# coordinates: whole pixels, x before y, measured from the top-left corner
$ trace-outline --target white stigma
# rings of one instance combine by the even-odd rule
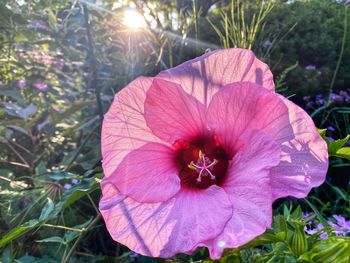
[[[200,151],[199,154],[199,158],[196,164],[192,160],[189,166],[195,168],[195,169],[199,175],[197,179],[198,184],[199,183],[202,181],[202,177],[204,176],[208,176],[209,175],[212,180],[215,180],[216,178],[211,172],[214,167],[214,165],[218,163],[218,160],[215,159],[212,161],[207,157]]]

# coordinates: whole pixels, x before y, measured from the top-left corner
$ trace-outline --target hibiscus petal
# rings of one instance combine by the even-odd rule
[[[103,124],[101,136],[102,137],[101,142],[103,161],[103,167],[105,176],[110,176],[126,155],[131,151],[149,142],[156,142],[160,141],[151,131],[147,125],[144,116],[144,102],[146,97],[146,93],[152,82],[152,78],[139,77],[135,80],[117,94],[107,113],[105,114]]]
[[[300,198],[306,197],[312,187],[316,187],[323,183],[325,179],[328,167],[328,153],[327,146],[325,142],[318,133],[316,128],[310,116],[302,109],[290,101],[280,96],[289,109],[289,116],[291,125],[293,129],[294,138],[286,142],[282,136],[280,141],[285,141],[282,145],[281,163],[277,166],[271,169],[271,178],[273,193],[273,201],[281,197],[292,196]]]
[[[170,257],[178,253],[191,251],[201,242],[205,240],[214,238],[223,230],[224,226],[232,214],[232,206],[225,191],[217,186],[212,186],[206,190],[194,191],[186,189],[181,189],[179,193],[173,198],[163,203],[140,203],[128,197],[125,197],[105,178],[101,184],[103,196],[99,207],[108,229],[111,235],[114,240],[123,244],[139,254],[155,257]]]
[[[204,105],[183,90],[183,89],[180,85],[164,80],[155,78],[152,83],[152,87],[148,90],[145,105],[145,117],[147,124],[155,135],[167,142],[173,142],[179,139],[186,139],[190,140],[205,131],[205,117],[204,115],[206,111]]]
[[[170,148],[164,145],[157,143],[148,143],[129,153],[123,160],[109,178],[109,181],[117,187],[121,193],[134,199],[140,202],[159,202],[166,201],[177,193],[180,188],[180,180],[174,157],[174,151]]]
[[[208,105],[213,95],[222,87],[230,83],[237,82],[248,81],[253,82],[262,86],[269,90],[274,90],[273,76],[268,66],[264,63],[255,57],[254,53],[251,50],[234,48],[213,51],[205,54],[197,58],[188,61],[174,68],[169,69],[160,73],[158,76],[160,77],[179,84],[190,94],[195,97],[205,105]]]
[[[232,156],[238,149],[237,139],[246,131],[250,129],[259,129],[268,134],[275,140],[279,140],[281,137],[285,141],[293,138],[293,131],[289,119],[288,108],[280,97],[275,93],[262,88],[254,83],[250,82],[240,82],[227,85],[214,95],[208,109],[207,116],[208,123],[210,127],[218,137],[222,144]]]
[[[234,157],[229,167],[227,178],[221,186],[228,194],[233,206],[233,215],[226,225],[222,233],[215,239],[203,243],[208,246],[212,258],[219,258],[225,248],[235,248],[243,245],[265,232],[266,228],[270,227],[272,220],[272,197],[270,184],[269,171],[271,167],[278,165],[280,158],[280,147],[271,137],[256,130],[248,131],[241,139],[245,142],[240,150]]]

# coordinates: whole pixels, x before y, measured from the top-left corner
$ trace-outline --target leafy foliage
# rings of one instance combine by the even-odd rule
[[[176,0],[164,1],[125,1],[117,5],[114,1],[71,1],[63,0],[17,1],[5,0],[0,3],[0,246],[0,262],[210,262],[207,249],[200,249],[190,256],[182,255],[166,260],[143,257],[114,242],[106,230],[97,207],[100,197],[99,182],[102,177],[100,146],[101,119],[113,99],[113,95],[130,81],[140,75],[154,75],[164,68],[171,67],[221,45],[225,46],[250,47],[273,68],[277,90],[288,95],[296,94],[292,99],[301,104],[303,95],[327,94],[337,61],[342,40],[348,43],[349,33],[342,39],[346,6],[336,1],[323,0],[297,1],[290,3],[275,1],[260,16],[261,1],[238,2],[212,0],[208,1]],[[220,262],[349,262],[349,234],[339,235],[339,229],[335,230],[333,214],[350,218],[349,156],[350,112],[349,101],[344,100],[308,109],[319,128],[326,128],[319,132],[327,143],[331,158],[327,182],[319,188],[313,190],[306,200],[279,200],[274,204],[274,224],[266,233],[240,248],[227,250]],[[132,30],[123,24],[124,11],[131,8],[149,15],[148,29]],[[333,90],[348,89],[350,72],[346,63],[342,63]],[[348,61],[350,45],[346,45],[342,61]],[[309,65],[316,65],[315,69],[305,69]],[[305,230],[312,230],[314,234],[308,234]],[[313,214],[305,216],[311,210]]]
[[[319,132],[324,140],[326,141],[328,148],[329,155],[332,156],[348,159],[350,160],[350,147],[342,147],[349,141],[350,137],[350,134],[345,137],[346,138],[335,140],[336,141],[331,141],[326,137],[326,133],[327,129],[323,129],[319,131]]]

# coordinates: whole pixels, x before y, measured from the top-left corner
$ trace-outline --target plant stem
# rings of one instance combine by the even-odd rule
[[[95,210],[98,215],[99,213],[99,211],[93,200],[94,199],[92,199],[90,194],[87,194],[87,196],[90,202]]]
[[[29,167],[30,170],[31,168],[31,166],[29,164],[19,152],[11,145],[9,141],[7,141],[6,144],[12,151],[23,163],[24,164]]]
[[[336,77],[338,73],[343,56],[345,48],[346,39],[347,31],[347,9],[348,9],[346,5],[344,5],[344,13],[345,11],[344,18],[344,28],[342,42],[341,48],[335,71],[334,72],[331,82],[330,87],[328,99],[327,103],[329,106],[330,102],[330,98],[333,90]]]
[[[69,251],[67,255],[67,256],[64,257],[61,262],[64,263],[68,263],[69,258],[71,257],[74,252],[74,251],[84,234],[90,230],[100,219],[101,218],[101,214],[98,214],[96,218],[85,228],[87,229],[83,229],[81,233],[74,243],[70,250]]]
[[[98,84],[97,86],[97,72],[96,63],[97,61],[94,50],[93,42],[89,20],[89,11],[87,6],[84,2],[83,6],[85,25],[88,43],[89,52],[88,57],[90,57],[92,61],[91,62],[91,72],[92,78],[89,84],[89,89],[94,88],[97,101],[98,111],[101,123],[103,120],[103,110],[100,93],[100,88]]]
[[[85,230],[74,228],[64,226],[58,225],[46,224],[46,223],[42,225],[42,226],[54,228],[66,230],[71,231],[79,232],[83,232]]]
[[[65,169],[63,170],[67,171],[72,165],[83,149],[85,145],[90,139],[94,134],[94,133],[96,130],[100,125],[98,125],[93,128],[92,129],[85,139],[81,144],[72,158]]]
[[[330,106],[331,102],[331,95],[332,95],[335,82],[340,66],[343,56],[345,48],[347,32],[347,10],[348,8],[345,4],[344,7],[344,25],[343,36],[342,41],[341,48],[336,66],[331,82],[328,96],[327,101],[324,107],[321,108],[326,109]],[[326,121],[324,117],[325,117],[326,111],[324,111],[322,117],[323,121],[321,125],[322,126]]]

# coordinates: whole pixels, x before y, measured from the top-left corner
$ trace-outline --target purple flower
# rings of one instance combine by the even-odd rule
[[[312,228],[308,229],[305,225],[304,230],[308,235],[313,235],[323,230],[324,228],[325,227],[321,224],[319,224],[315,227],[317,228],[310,229]],[[328,236],[327,232],[323,232],[325,233],[320,234],[320,239],[322,239],[323,240],[328,238]]]
[[[22,79],[17,82],[17,87],[22,88],[24,88],[26,84],[26,81]]]
[[[333,217],[337,220],[337,224],[342,227],[346,229],[348,231],[350,231],[350,220],[348,221],[346,221],[346,220],[343,216],[339,215],[333,215]]]
[[[64,60],[61,58],[56,58],[56,68],[61,71],[63,70],[64,66]]]
[[[343,97],[335,93],[331,93],[330,100],[333,102],[339,102],[343,101]]]
[[[36,88],[41,91],[45,91],[47,89],[48,85],[46,83],[40,82],[39,83],[35,83],[34,86]]]
[[[302,215],[302,219],[304,220],[308,218],[309,217],[315,213],[311,212],[306,212],[304,213],[303,211]]]
[[[39,22],[38,21],[35,25],[35,29],[39,30],[43,30],[47,28],[46,27],[43,23]]]
[[[67,183],[65,185],[64,183],[64,188],[68,190],[69,189],[73,186],[72,185]]]
[[[348,95],[347,91],[341,90],[339,91],[339,95],[345,99],[349,96]]]
[[[314,213],[312,212],[304,212],[306,213],[302,213],[302,220],[305,220],[314,215]],[[308,224],[312,224],[314,220],[313,217],[311,220],[307,221]],[[306,227],[305,225],[305,227],[304,230]]]
[[[335,223],[331,221],[328,221],[329,225],[331,225],[334,229],[335,234],[338,236],[345,236],[350,233],[350,221],[346,221],[346,220],[343,216],[337,215],[333,215],[333,218],[335,218],[337,222]]]
[[[312,109],[314,105],[314,102],[310,101],[308,102],[307,103],[305,107],[307,109]]]
[[[71,182],[73,184],[77,184],[79,181],[76,179],[72,179]]]
[[[303,100],[305,101],[309,101],[311,97],[309,96],[303,96]]]
[[[304,232],[308,234],[309,235],[313,235],[318,231],[315,229],[311,229],[310,227],[310,229],[306,226],[304,226]]]
[[[139,254],[138,254],[134,252],[132,254],[131,253],[129,257],[131,258],[135,258],[139,257]]]
[[[264,48],[268,48],[268,47],[272,46],[272,42],[269,40],[265,40],[267,41],[264,41],[262,45]]]
[[[315,103],[320,106],[324,105],[325,101],[323,98],[316,98]]]
[[[311,70],[309,71],[313,70],[316,70],[316,65],[315,65],[309,64],[311,65],[308,65],[304,68],[307,70]]]
[[[327,130],[334,132],[336,130],[333,126],[329,126],[328,125]]]
[[[328,238],[328,234],[329,233],[325,232],[321,234],[320,237],[321,240],[324,240]]]
[[[329,136],[327,136],[327,138],[330,142],[334,142],[335,140],[335,139]]]
[[[342,90],[340,91],[339,92],[339,96],[341,96],[345,102],[350,102],[350,96],[347,91]]]

